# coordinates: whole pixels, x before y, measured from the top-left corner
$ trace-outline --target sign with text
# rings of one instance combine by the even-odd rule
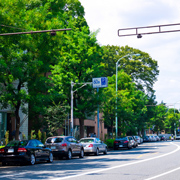
[[[107,77],[101,77],[99,78],[93,78],[92,83],[93,81],[93,88],[103,88],[108,86],[108,81]]]

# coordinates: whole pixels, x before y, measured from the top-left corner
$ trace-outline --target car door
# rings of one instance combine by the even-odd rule
[[[103,150],[103,145],[100,139],[98,138],[96,138],[95,141],[98,147],[100,152],[104,151]]]
[[[38,161],[41,156],[41,153],[39,149],[35,140],[30,140],[29,144],[28,145],[29,148],[28,148],[31,152],[31,154],[34,154],[37,161]]]
[[[43,159],[49,157],[49,150],[46,148],[45,147],[43,143],[38,140],[36,140],[37,146],[40,153],[40,158]]]
[[[76,138],[71,137],[67,138],[67,140],[69,144],[70,149],[72,150],[72,154],[75,154],[76,152],[76,143],[75,139]]]

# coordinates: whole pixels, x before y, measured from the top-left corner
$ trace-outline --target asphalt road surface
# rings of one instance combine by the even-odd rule
[[[109,151],[107,155],[101,155],[97,156],[89,155],[91,156],[86,156],[82,159],[77,158],[79,157],[74,157],[70,160],[56,160],[52,163],[42,163],[36,164],[32,166],[28,165],[21,166],[17,165],[5,166],[0,166],[0,179],[19,180],[39,179],[66,180],[64,179],[71,180],[154,180],[176,180],[180,179],[180,141],[168,141],[164,142],[160,142],[144,143],[136,148],[129,150],[115,150]]]

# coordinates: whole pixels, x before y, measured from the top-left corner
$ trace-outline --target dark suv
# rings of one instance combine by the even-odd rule
[[[53,136],[55,137],[50,137],[46,139],[45,145],[51,149],[54,156],[55,157],[60,157],[58,158],[66,157],[66,159],[71,159],[73,155],[74,156],[80,156],[78,157],[83,158],[84,156],[84,149],[82,144],[77,141],[74,137],[70,136]]]

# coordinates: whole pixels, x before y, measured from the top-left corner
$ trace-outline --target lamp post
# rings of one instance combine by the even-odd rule
[[[70,132],[72,137],[73,135],[74,137],[74,132],[73,131],[74,127],[74,123],[73,110],[73,93],[77,91],[79,89],[80,89],[88,84],[90,84],[91,86],[92,82],[80,83],[75,83],[71,81],[71,132]],[[73,91],[73,86],[76,84],[84,84],[82,86]]]
[[[174,123],[175,129],[174,130],[174,134],[176,138],[176,123]],[[175,102],[177,103],[174,103],[174,116],[175,114],[175,104],[177,104],[179,102],[180,102],[180,101]]]
[[[133,55],[136,56],[140,56],[140,54],[129,54],[128,54],[124,56],[119,59],[116,63],[116,113],[115,117],[116,127],[116,138],[118,134],[118,124],[117,109],[117,97],[118,83],[118,64],[120,60],[126,57],[131,56],[132,58]]]

